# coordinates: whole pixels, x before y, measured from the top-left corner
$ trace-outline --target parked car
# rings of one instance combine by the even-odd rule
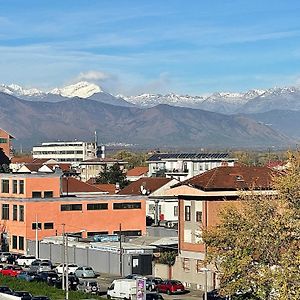
[[[42,282],[46,282],[48,285],[53,286],[55,285],[55,283],[59,276],[56,272],[52,271],[48,272],[44,271],[46,272],[41,272],[36,274],[34,278],[35,281]]]
[[[70,274],[68,275],[68,279],[69,289],[72,290],[76,290],[79,283],[79,281],[78,277],[72,274]],[[60,276],[55,280],[54,285],[57,288],[62,288],[62,276]]]
[[[52,269],[52,264],[50,260],[45,260],[37,259],[31,263],[30,267],[30,271],[35,272],[36,272],[51,271]]]
[[[130,274],[124,277],[126,279],[134,279],[141,278],[144,276],[137,274]]]
[[[19,257],[16,261],[16,263],[20,266],[30,266],[32,262],[36,260],[35,256],[25,255],[23,255]]]
[[[159,293],[153,292],[149,292],[147,293],[146,294],[146,300],[164,300],[164,298]]]
[[[96,277],[96,274],[92,268],[90,267],[82,266],[84,267],[78,267],[75,271],[74,273],[77,277],[82,278],[92,278]]]
[[[35,278],[34,273],[26,271],[23,271],[21,272],[17,275],[18,280],[19,279],[25,280],[29,282],[30,282],[34,280]]]
[[[5,286],[0,286],[0,293],[10,294],[14,293],[13,292],[9,287]]]
[[[225,297],[220,296],[217,289],[215,289],[213,290],[208,292],[207,295],[207,300],[226,300],[228,299],[225,295]],[[203,294],[203,299],[205,299],[205,294]]]
[[[32,298],[32,294],[28,293],[30,292],[24,291],[16,291],[11,295],[16,296],[21,298],[21,300],[31,300]]]
[[[68,274],[74,274],[76,270],[78,267],[78,265],[74,264],[68,264]],[[55,268],[55,269],[58,274],[62,274],[63,272],[63,264],[60,264],[60,265]],[[65,267],[66,269],[66,265],[65,263]]]
[[[181,293],[185,291],[185,289],[183,285],[180,281],[174,280],[165,280],[158,284],[156,288],[158,292],[161,292],[169,294],[177,293]]]
[[[145,278],[146,280],[146,289],[150,291],[155,291],[157,289],[157,285],[163,281],[160,277],[153,277],[149,276]]]
[[[23,270],[20,266],[8,265],[10,266],[7,266],[0,271],[1,274],[7,276],[15,277],[20,274]]]
[[[78,282],[80,283],[77,285],[77,289],[86,293],[89,293],[97,295],[100,293],[100,286],[97,282],[96,280],[83,280]]]
[[[7,260],[10,255],[11,257],[11,253],[9,252],[2,252],[0,258],[1,262],[6,263],[7,263]]]

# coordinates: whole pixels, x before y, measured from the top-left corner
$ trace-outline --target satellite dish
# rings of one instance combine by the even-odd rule
[[[141,191],[141,192],[143,195],[147,195],[148,190],[147,192],[147,190],[143,188]]]

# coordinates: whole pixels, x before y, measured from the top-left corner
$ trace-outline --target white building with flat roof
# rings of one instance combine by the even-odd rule
[[[71,141],[59,141],[55,142],[45,142],[38,146],[34,146],[32,152],[33,158],[44,159],[48,160],[53,159],[59,162],[78,163],[85,160],[93,159],[97,157],[97,153],[98,147],[96,142]]]

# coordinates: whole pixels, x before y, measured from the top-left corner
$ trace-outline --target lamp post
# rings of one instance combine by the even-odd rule
[[[72,234],[65,233],[65,232],[63,229],[63,240],[64,251],[63,276],[62,278],[66,277],[65,278],[65,299],[68,300],[69,298],[69,281],[68,274],[69,276],[68,267],[68,259],[69,261],[68,252],[68,236],[72,236]],[[86,229],[78,231],[81,233],[85,232],[87,230],[84,230]],[[63,224],[63,228],[64,229],[64,225],[66,224]],[[64,265],[65,263],[65,267],[64,269]]]
[[[208,284],[208,274],[207,274],[210,270],[208,268],[205,267],[200,269],[203,273],[204,272],[205,277],[204,284],[204,300],[207,300]]]

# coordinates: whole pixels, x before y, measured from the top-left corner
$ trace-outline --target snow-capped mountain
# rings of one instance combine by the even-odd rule
[[[1,84],[0,87],[0,92],[1,92],[18,97],[23,96],[31,96],[42,95],[43,93],[43,92],[35,88],[27,89],[21,87],[21,86],[14,84],[7,85]]]
[[[60,88],[55,88],[49,91],[42,91],[35,88],[29,89],[22,88],[21,86],[14,84],[8,85],[0,84],[0,92],[1,92],[17,97],[21,99],[33,101],[54,102],[64,101],[65,100],[75,98],[87,99],[101,102],[113,105],[122,106],[133,106],[133,104],[129,103],[123,99],[115,97],[112,95],[103,91],[98,85],[84,81],[82,81],[75,84],[70,85]]]
[[[50,91],[49,93],[51,94],[60,95],[64,97],[72,98],[74,97],[87,98],[97,93],[99,93],[103,92],[101,88],[98,85],[84,81],[79,82],[62,88],[56,88]]]

